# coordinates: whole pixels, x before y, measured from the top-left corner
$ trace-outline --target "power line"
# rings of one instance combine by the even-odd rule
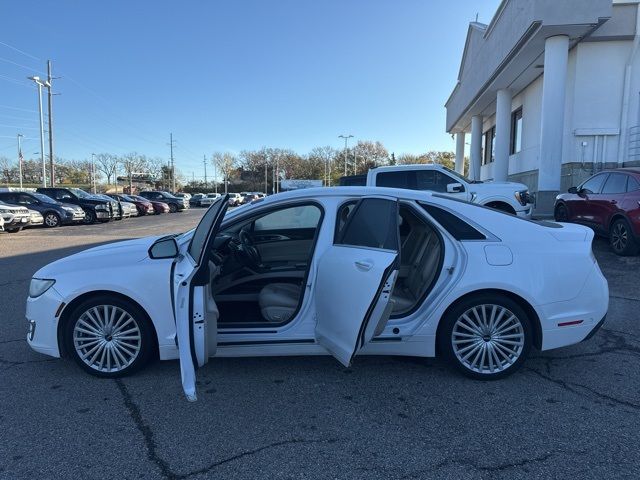
[[[5,108],[13,110],[22,111],[32,113],[38,113],[34,110],[15,107],[4,105],[0,105],[0,108]]]
[[[23,65],[19,63],[3,58],[0,57],[0,61],[4,61],[5,62],[25,69],[31,71],[44,75],[46,75],[47,74],[43,72],[28,66]]]
[[[40,61],[41,59],[30,54],[26,52],[4,42],[0,41],[0,45],[2,45],[11,49],[34,60]]]

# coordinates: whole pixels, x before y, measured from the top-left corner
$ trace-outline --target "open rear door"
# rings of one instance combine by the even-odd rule
[[[376,335],[382,332],[389,318],[393,305],[391,297],[399,269],[398,199],[386,197],[364,197],[355,207],[342,230],[336,234],[333,245],[324,252],[320,260],[315,288],[315,298],[317,322],[315,332],[316,340],[344,365],[349,366],[357,352]]]
[[[227,208],[228,202],[228,194],[221,197],[209,208],[196,228],[189,243],[176,260],[172,272],[172,280],[174,296],[174,305],[182,384],[185,395],[189,401],[196,401],[195,374],[196,369],[204,365],[215,351],[217,326],[217,311],[210,292],[211,272],[211,263],[209,259],[214,240]]]

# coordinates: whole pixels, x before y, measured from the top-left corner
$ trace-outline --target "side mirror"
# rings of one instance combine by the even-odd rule
[[[464,191],[464,186],[460,183],[449,183],[451,184],[447,184],[447,193],[458,193]]]
[[[568,189],[568,193],[574,194],[578,194],[579,193],[577,187],[571,187]]]
[[[157,240],[149,249],[148,253],[150,258],[155,259],[163,259],[174,258],[179,254],[178,246],[176,240],[172,237],[167,238],[162,238]]]

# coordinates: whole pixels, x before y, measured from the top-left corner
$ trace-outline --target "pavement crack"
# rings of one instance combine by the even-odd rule
[[[124,405],[138,430],[142,434],[147,451],[147,458],[158,467],[162,476],[167,479],[173,480],[179,477],[175,474],[171,469],[168,463],[161,458],[158,454],[153,432],[149,425],[143,420],[139,407],[135,402],[127,387],[121,379],[116,379],[115,382],[123,398]]]
[[[587,399],[594,401],[590,396],[594,396],[602,400],[626,407],[636,410],[640,410],[640,404],[635,403],[608,395],[598,391],[588,386],[555,378],[530,367],[526,367],[527,370],[550,382],[555,384],[568,391]],[[580,390],[584,390],[589,393],[586,393]]]
[[[24,342],[26,341],[25,338],[20,338],[18,339],[13,339],[0,341],[0,344],[14,343],[17,342]]]
[[[611,298],[625,300],[635,302],[640,302],[640,299],[623,296],[613,295],[610,294],[609,297]]]

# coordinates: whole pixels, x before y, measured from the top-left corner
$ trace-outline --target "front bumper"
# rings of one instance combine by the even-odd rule
[[[516,209],[516,215],[519,217],[527,219],[531,219],[533,211],[533,204],[527,204],[527,205],[518,209]]]
[[[10,229],[18,227],[24,227],[30,224],[30,216],[14,216],[14,218],[9,222],[5,221],[4,225],[5,229]]]
[[[34,351],[47,355],[55,357],[60,357],[60,352],[58,343],[57,332],[59,319],[56,314],[63,302],[62,298],[53,286],[42,295],[36,298],[28,297],[26,308],[26,319],[28,323],[27,342]]]
[[[96,218],[103,220],[107,220],[111,218],[111,215],[109,211],[105,210],[95,210]]]

